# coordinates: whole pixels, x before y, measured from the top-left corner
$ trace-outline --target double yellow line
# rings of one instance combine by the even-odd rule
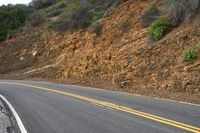
[[[28,87],[40,90],[51,92],[68,96],[78,99],[93,103],[95,103],[95,104],[110,108],[124,112],[138,116],[152,120],[158,122],[173,126],[181,129],[195,133],[200,133],[200,128],[198,127],[193,126],[179,122],[162,117],[158,116],[143,112],[132,109],[128,107],[122,106],[108,102],[106,102],[102,101],[87,97],[71,93],[69,93],[61,91],[48,88],[47,88],[36,86],[25,84],[18,83],[0,82],[0,83],[4,83],[9,84],[21,86]]]

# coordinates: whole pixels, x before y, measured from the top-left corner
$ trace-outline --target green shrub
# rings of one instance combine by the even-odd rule
[[[98,22],[94,23],[91,25],[91,30],[94,34],[95,32],[97,36],[98,35],[101,33],[102,28],[102,24]]]
[[[200,11],[198,11],[200,8],[200,1],[198,0],[164,0],[163,5],[162,3],[162,8],[165,13],[166,14],[168,15],[171,22],[172,23],[175,25],[179,25],[181,23],[186,20],[193,15],[196,15],[194,14]]]
[[[56,2],[56,0],[34,0],[28,5],[30,6],[37,10],[49,7],[50,6]]]
[[[128,30],[129,24],[127,20],[121,20],[119,24],[120,28],[122,32],[126,32]]]
[[[57,16],[64,12],[66,7],[67,9],[69,5],[70,6],[72,5],[68,4],[68,2],[64,0],[65,1],[61,0],[63,1],[59,1],[53,5],[49,7],[45,10],[47,15],[47,17],[52,17]]]
[[[52,10],[47,13],[47,17],[54,17],[60,15],[63,11],[63,9],[54,9]]]
[[[90,15],[91,13],[92,18],[91,23],[95,23],[98,19],[100,19],[102,15],[101,12],[96,9],[93,9],[89,10]]]
[[[128,0],[115,0],[114,5],[112,6],[117,7],[120,5],[124,2]]]
[[[86,4],[85,5],[81,5],[81,6],[75,9],[69,13],[64,13],[67,15],[62,16],[59,21],[58,21],[55,23],[54,24],[55,29],[59,31],[63,31],[68,30],[79,28],[84,28],[88,27],[91,23],[92,17],[90,13],[89,12],[90,8],[91,9],[90,5]]]
[[[37,12],[30,15],[30,22],[31,26],[36,27],[34,26],[38,26],[42,24],[46,21],[46,15],[45,17],[44,13],[40,12]]]
[[[55,4],[53,8],[56,9],[61,9],[67,6],[68,3],[65,1],[60,1],[62,2],[57,2],[59,3]]]
[[[33,32],[30,34],[32,38],[37,38],[41,37],[42,33],[42,32],[35,31],[37,32]]]
[[[197,46],[200,50],[200,39],[197,43]]]
[[[68,18],[69,14],[68,13],[65,13],[61,14],[60,18],[56,21],[51,23],[51,27],[55,30],[61,32],[68,30]]]
[[[6,39],[8,32],[9,31],[5,28],[3,28],[5,27],[0,25],[0,42],[4,41]]]
[[[193,48],[189,48],[183,52],[182,57],[184,61],[192,61],[196,59],[197,58],[197,54],[195,50]]]
[[[85,28],[89,26],[92,22],[91,23],[92,19],[92,16],[90,12],[89,12],[91,8],[92,7],[88,4],[84,4],[86,5],[82,5],[71,13],[70,17],[69,15],[69,20],[68,22],[70,26],[69,28]]]
[[[155,4],[151,4],[153,5],[150,5],[146,11],[142,14],[141,19],[142,26],[145,27],[149,26],[158,16],[159,14],[159,12],[156,5]]]
[[[167,19],[162,17],[156,20],[149,26],[148,31],[149,34],[152,39],[157,41],[159,40],[164,36],[168,29],[171,25]]]
[[[97,21],[97,20],[101,18],[108,9],[110,9],[117,0],[76,0],[74,1],[67,1],[69,2],[66,7],[65,9],[65,13],[63,14],[68,14],[64,16],[66,17],[61,17],[59,20],[54,23],[53,24],[54,29],[59,31],[63,31],[75,29],[80,28],[86,28]]]
[[[24,24],[28,15],[28,8],[24,5],[9,5],[5,6],[1,6],[0,9],[0,41],[4,41],[8,34],[9,33],[16,29]]]

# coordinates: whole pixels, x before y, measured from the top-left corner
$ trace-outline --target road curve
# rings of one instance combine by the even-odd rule
[[[114,92],[91,88],[45,82],[24,81],[4,80],[0,80],[0,93],[8,99],[19,115],[28,133],[180,133],[193,132],[200,133],[200,106],[180,103],[166,100],[161,100],[148,97]]]

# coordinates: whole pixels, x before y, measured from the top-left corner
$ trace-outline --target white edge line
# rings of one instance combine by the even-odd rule
[[[19,116],[12,105],[11,104],[5,97],[0,94],[0,99],[1,97],[3,101],[4,100],[12,112],[16,120],[18,125],[21,132],[22,133],[27,133],[27,132]]]

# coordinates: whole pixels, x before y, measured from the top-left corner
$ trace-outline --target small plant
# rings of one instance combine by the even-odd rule
[[[28,5],[31,7],[32,7],[37,10],[44,8],[46,8],[50,6],[54,3],[55,3],[55,0],[34,0]]]
[[[189,48],[183,52],[182,57],[184,61],[192,61],[196,59],[197,58],[197,54],[195,50],[193,48]]]
[[[126,32],[128,30],[129,24],[127,20],[121,20],[121,22],[119,24],[120,28],[122,32]]]
[[[38,12],[39,13],[35,13],[30,16],[30,22],[31,26],[35,27],[36,26],[43,24],[46,20],[46,15],[45,17],[44,13]]]
[[[101,24],[98,22],[97,22],[91,25],[91,30],[94,34],[95,32],[97,36],[98,35],[101,33],[102,28],[102,24]]]
[[[63,32],[69,29],[69,21],[68,23],[69,19],[68,21],[70,14],[67,12],[63,13],[62,13],[59,18],[59,19],[55,21],[50,24],[50,27],[55,30],[61,32]]]
[[[167,19],[162,17],[163,18],[160,18],[156,20],[149,26],[148,31],[149,34],[152,39],[157,41],[161,39],[165,34],[167,31],[167,30],[170,26],[170,24]]]
[[[200,50],[200,39],[197,44],[197,46]]]
[[[115,3],[113,5],[114,7],[118,7],[120,5],[127,0],[115,0]]]
[[[92,17],[91,20],[92,18],[91,23],[95,23],[98,19],[100,19],[102,15],[100,11],[99,13],[99,11],[95,9],[91,9],[90,11],[89,9],[89,13],[90,13]]]
[[[87,28],[91,23],[92,17],[89,11],[92,8],[90,4],[84,4],[72,10],[70,13],[66,13],[66,15],[62,15],[62,16],[58,21],[53,24],[55,26],[53,26],[55,30],[62,31],[70,30],[80,28]]]
[[[55,10],[51,10],[51,11],[47,13],[47,17],[54,17],[59,15],[64,11],[61,9],[53,9]]]
[[[153,5],[150,5],[146,11],[142,14],[141,21],[143,27],[147,27],[148,26],[158,17],[159,13],[159,12],[156,5],[155,4],[151,4]]]
[[[65,1],[61,1],[59,2],[54,5],[54,9],[61,9],[67,6],[68,3]]]
[[[171,22],[172,23],[176,26],[180,24],[185,21],[189,20],[190,17],[196,14],[196,12],[199,12],[199,0],[164,0],[162,5],[162,9],[164,13],[168,16]]]

